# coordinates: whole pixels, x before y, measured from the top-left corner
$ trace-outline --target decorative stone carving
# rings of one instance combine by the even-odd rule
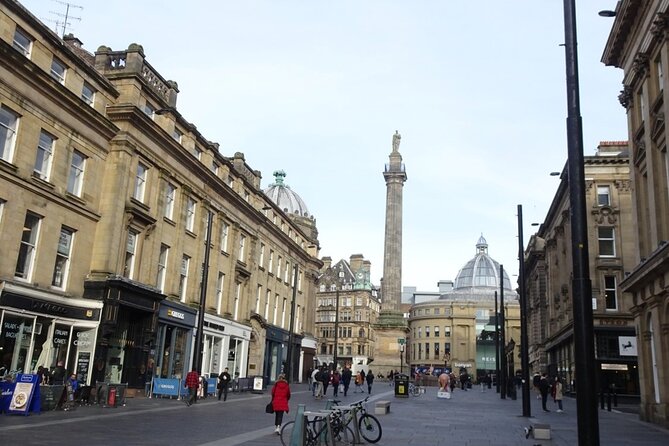
[[[623,89],[620,93],[618,97],[620,103],[625,109],[629,109],[633,104],[633,96],[631,92],[631,88],[629,86],[625,85]]]
[[[631,180],[615,180],[613,183],[614,187],[618,190],[622,192],[630,192],[631,190]]]
[[[646,76],[649,72],[650,63],[648,54],[643,53],[639,53],[634,59],[632,69],[635,74],[635,78],[641,78]]]
[[[669,14],[665,13],[657,13],[654,19],[650,29],[650,33],[655,37],[661,39],[665,39],[667,31],[669,31]]]
[[[618,211],[615,210],[608,206],[599,206],[595,209],[593,209],[592,213],[594,217],[597,224],[606,224],[611,225],[616,224]]]

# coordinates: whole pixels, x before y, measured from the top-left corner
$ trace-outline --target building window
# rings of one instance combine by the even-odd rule
[[[176,187],[172,184],[168,182],[166,185],[165,194],[165,200],[164,217],[173,220],[174,206],[176,194]]]
[[[147,177],[148,173],[148,169],[145,165],[140,162],[137,166],[135,184],[134,193],[133,198],[141,202],[144,202],[144,198],[146,187]]]
[[[599,206],[609,206],[611,205],[610,196],[610,187],[608,186],[598,186],[597,189],[597,201]]]
[[[134,276],[134,268],[136,253],[137,245],[138,233],[132,230],[129,230],[127,239],[125,257],[123,276],[132,279]]]
[[[606,310],[617,310],[617,295],[616,276],[605,275],[604,278],[604,285],[606,300]]]
[[[273,315],[273,319],[272,324],[275,325],[276,325],[277,321],[278,310],[279,294],[275,294],[274,308]]]
[[[269,261],[268,268],[268,272],[271,273],[272,273],[273,266],[274,260],[274,251],[272,250],[270,250]]]
[[[302,292],[302,272],[299,272],[298,277],[298,291]]]
[[[451,328],[449,327],[445,327],[444,330],[444,336],[446,337],[450,337],[451,335]]]
[[[435,339],[436,337],[440,337],[440,330],[439,326],[434,326],[434,335]]]
[[[425,337],[428,338],[430,337],[430,328],[431,327],[427,326],[425,328]]]
[[[277,265],[276,277],[280,279],[281,273],[282,261],[282,256],[278,256]]]
[[[225,222],[223,222],[221,228],[221,251],[224,252],[228,252],[228,245],[229,233],[230,225]]]
[[[70,229],[63,226],[61,229],[57,250],[56,258],[52,280],[52,285],[56,287],[64,289],[66,285],[70,262],[73,234],[74,232]]]
[[[265,247],[265,246],[264,242],[260,244],[259,262],[259,266],[260,268],[264,268]]]
[[[169,252],[169,246],[161,243],[158,262],[158,266],[156,284],[158,289],[164,294],[165,288],[165,283],[167,264]]]
[[[254,308],[255,313],[258,314],[259,314],[260,308],[260,301],[262,293],[262,285],[258,285],[257,288],[256,296],[256,300]]]
[[[429,350],[430,343],[426,342],[425,345],[425,359],[429,359],[429,354],[430,348]]]
[[[179,295],[181,302],[186,302],[186,295],[188,276],[189,271],[190,257],[184,254],[182,257],[180,271],[179,290]]]
[[[613,227],[598,227],[598,235],[599,255],[603,257],[611,257],[615,256],[615,233]]]
[[[180,143],[182,142],[183,133],[175,127],[172,135],[175,140]]]
[[[246,236],[242,235],[240,235],[239,248],[239,258],[238,256],[239,261],[244,262],[245,262],[245,252]]]
[[[31,213],[27,213],[25,218],[20,246],[15,273],[15,276],[22,279],[31,280],[33,270],[36,250],[40,226],[41,218]]]
[[[218,176],[220,166],[219,165],[216,161],[212,161],[212,165],[211,168],[213,173]]]
[[[36,155],[34,170],[34,173],[40,178],[47,181],[49,177],[51,168],[55,139],[53,136],[42,130],[40,134]]]
[[[661,59],[660,59],[656,61],[657,76],[658,84],[658,92],[662,92],[664,88],[664,83],[663,68]]]
[[[192,232],[194,231],[195,215],[195,211],[196,205],[195,201],[190,197],[187,198],[186,213],[186,229]]]
[[[287,299],[283,297],[282,304],[281,325],[282,328],[285,328],[285,323],[286,309]]]
[[[239,314],[239,307],[241,295],[241,283],[237,283],[236,285],[235,292],[234,306],[233,313],[233,318],[234,320],[238,320]]]
[[[3,105],[0,109],[0,159],[10,163],[12,162],[15,144],[16,134],[18,125],[19,117],[18,115]]]
[[[94,105],[95,91],[93,87],[89,84],[86,82],[84,82],[82,89],[81,99],[89,105],[92,106]]]
[[[68,180],[67,192],[79,197],[81,196],[84,177],[84,173],[86,161],[86,157],[75,149],[73,152]]]
[[[197,159],[201,161],[201,157],[203,152],[200,148],[196,147],[194,149],[194,155]]]
[[[223,272],[219,272],[216,284],[216,310],[217,314],[220,314],[222,310],[223,296],[223,292],[225,279],[225,275]]]
[[[271,296],[271,290],[268,289],[266,292],[265,308],[264,313],[264,317],[267,322],[269,315],[269,307]]]
[[[445,348],[444,349],[444,353],[446,354],[450,354],[451,348],[451,343],[448,342],[444,344]]]
[[[66,70],[66,65],[55,57],[52,60],[50,74],[55,80],[61,84],[64,84],[65,80]]]
[[[148,102],[146,102],[144,106],[143,111],[149,118],[154,119],[156,109]]]
[[[437,342],[435,342],[434,345],[434,359],[439,359],[439,354],[440,344]]]
[[[418,327],[418,338],[422,338],[422,327]]]
[[[25,57],[30,58],[33,40],[22,30],[17,27],[14,34],[13,42],[12,46],[23,54]]]
[[[289,261],[286,261],[285,265],[284,274],[284,282],[287,283],[288,283],[288,277],[290,270],[290,265]]]

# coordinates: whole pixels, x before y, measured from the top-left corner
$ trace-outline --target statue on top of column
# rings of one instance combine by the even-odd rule
[[[395,152],[399,151],[399,147],[401,138],[401,136],[396,129],[395,135],[394,133],[393,137],[393,141],[392,144],[393,148],[393,152]]]

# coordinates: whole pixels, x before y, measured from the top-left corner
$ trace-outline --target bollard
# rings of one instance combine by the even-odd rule
[[[301,446],[304,442],[304,420],[305,404],[299,404],[298,407],[294,425],[292,433],[290,440],[290,446]]]

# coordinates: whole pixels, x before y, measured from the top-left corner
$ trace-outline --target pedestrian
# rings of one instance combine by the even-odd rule
[[[208,395],[208,380],[207,380],[205,375],[202,375],[201,377],[202,395],[204,399],[206,399]]]
[[[553,397],[555,402],[558,406],[557,412],[562,414],[563,410],[562,400],[563,398],[563,386],[560,378],[556,375],[553,387]]]
[[[223,401],[226,401],[230,382],[231,381],[231,377],[229,373],[229,369],[226,367],[223,372],[221,372],[218,378],[218,382],[217,386],[218,390],[218,400],[220,401],[223,395]]]
[[[325,396],[327,395],[327,389],[330,382],[330,371],[327,367],[323,367],[321,373],[320,379],[323,388],[322,395]]]
[[[65,385],[66,397],[64,404],[63,410],[67,411],[75,409],[75,394],[78,388],[78,383],[77,379],[76,374],[72,373],[69,378],[65,381]]]
[[[370,369],[367,374],[366,376],[366,380],[368,389],[368,394],[372,395],[371,394],[372,387],[374,380],[374,375]]]
[[[64,367],[64,361],[57,361],[57,366],[53,370],[51,374],[51,383],[54,385],[63,385],[66,378],[66,371]]]
[[[453,372],[452,371],[449,375],[449,383],[451,391],[452,392],[454,392],[454,390],[457,384],[456,382],[456,378]]]
[[[314,375],[314,383],[315,387],[314,391],[314,395],[316,399],[321,399],[323,396],[323,389],[322,376],[323,372],[322,369],[316,368],[313,375]]]
[[[541,398],[542,406],[542,410],[545,412],[549,412],[546,406],[548,394],[550,389],[549,381],[546,373],[543,373],[540,378],[539,389]]]
[[[349,366],[346,366],[343,371],[342,374],[342,381],[344,388],[344,395],[346,398],[350,384],[352,376],[352,374],[351,370]]]
[[[357,373],[356,372],[354,384],[355,382],[355,388],[354,393],[358,393],[359,392],[364,393],[364,392],[361,387],[363,382],[362,378],[361,373]]]
[[[316,397],[317,395],[316,391],[319,387],[319,385],[318,376],[320,372],[319,368],[316,367],[311,373],[310,380],[311,378],[311,382],[312,396]]]
[[[469,378],[469,377],[466,371],[462,371],[460,375],[460,379],[461,389],[466,391],[467,389],[467,382]]]
[[[534,373],[532,381],[534,389],[537,395],[537,399],[540,399],[541,397],[539,386],[541,379],[541,375],[537,372]]]
[[[194,368],[189,372],[187,373],[185,383],[185,388],[187,388],[189,393],[188,398],[186,401],[187,406],[191,406],[193,404],[197,402],[197,395],[199,383],[199,375],[196,369]]]
[[[341,376],[338,370],[335,369],[332,373],[331,380],[332,380],[333,392],[333,396],[336,397],[338,396],[340,382],[341,380]]]
[[[280,374],[271,391],[272,399],[272,405],[275,416],[275,433],[280,435],[283,416],[283,414],[289,412],[289,407],[288,402],[291,396],[290,387],[284,374]]]

